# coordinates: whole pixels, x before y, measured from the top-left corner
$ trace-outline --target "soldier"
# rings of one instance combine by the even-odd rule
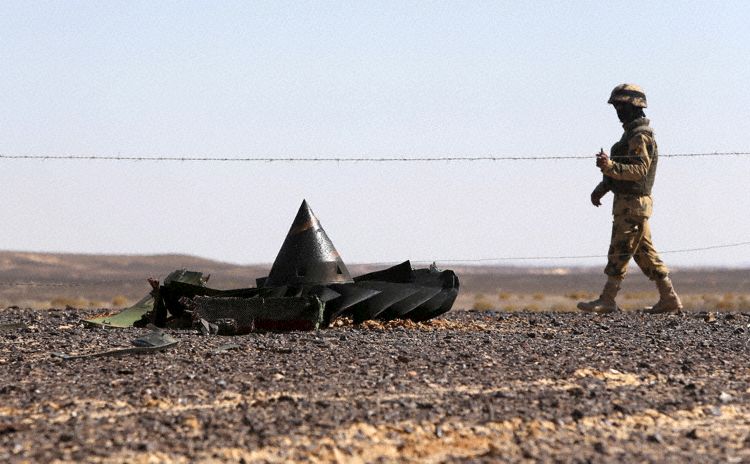
[[[658,303],[643,310],[652,314],[678,312],[682,309],[682,304],[672,285],[667,267],[659,257],[653,244],[648,220],[652,213],[652,201],[651,192],[655,177],[658,158],[658,151],[653,132],[643,110],[647,106],[646,97],[639,85],[623,84],[614,88],[608,101],[615,109],[624,129],[623,137],[611,147],[611,159],[602,149],[596,156],[596,165],[603,174],[603,179],[590,195],[593,206],[600,206],[602,197],[609,191],[613,191],[613,225],[607,265],[604,271],[608,278],[600,297],[594,301],[578,303],[578,308],[584,311],[600,313],[609,313],[619,311],[615,298],[625,275],[629,260],[633,258],[645,275],[656,284],[660,297]]]

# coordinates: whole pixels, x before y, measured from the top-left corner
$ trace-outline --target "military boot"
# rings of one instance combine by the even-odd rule
[[[587,302],[579,302],[577,306],[582,311],[598,313],[610,313],[619,312],[619,308],[616,303],[615,298],[620,288],[621,278],[609,276],[607,281],[599,298],[595,300]]]
[[[679,297],[674,290],[671,280],[668,276],[662,279],[656,280],[656,285],[658,289],[660,297],[659,301],[654,306],[648,307],[643,310],[645,313],[652,314],[677,313],[682,310],[683,306]]]

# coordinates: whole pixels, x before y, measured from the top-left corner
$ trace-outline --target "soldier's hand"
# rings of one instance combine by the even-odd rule
[[[596,166],[601,169],[602,169],[608,166],[610,162],[608,155],[602,150],[600,150],[600,151],[596,156]]]
[[[602,192],[598,189],[595,189],[591,194],[591,202],[594,206],[598,207],[602,205],[601,200],[601,199],[606,193],[607,192]]]

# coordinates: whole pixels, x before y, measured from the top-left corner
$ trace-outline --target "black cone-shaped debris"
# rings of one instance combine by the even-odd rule
[[[265,281],[262,286],[271,287],[285,285],[310,285],[353,282],[350,274],[331,241],[307,203],[303,200],[296,217]]]
[[[190,281],[168,278],[160,285],[158,281],[150,280],[152,286],[153,310],[144,316],[139,324],[154,323],[158,326],[187,326],[214,325],[221,328],[220,334],[245,333],[256,330],[309,330],[327,326],[335,317],[348,316],[358,323],[371,319],[391,320],[400,318],[424,322],[450,310],[458,294],[459,280],[452,270],[439,271],[434,264],[427,269],[413,269],[409,261],[352,278],[346,266],[307,203],[304,200],[268,276],[256,279],[257,288],[222,290],[207,288],[201,273],[194,273],[198,278]]]

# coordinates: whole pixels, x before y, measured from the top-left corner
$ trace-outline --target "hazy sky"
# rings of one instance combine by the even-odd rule
[[[0,2],[0,154],[62,155],[67,154],[167,156],[369,156],[592,155],[591,160],[448,163],[355,164],[86,162],[0,160],[0,249],[100,253],[186,253],[238,263],[272,262],[303,198],[307,199],[346,262],[605,254],[609,243],[611,195],[599,209],[589,204],[589,193],[601,178],[592,154],[619,139],[622,129],[607,99],[614,85],[635,81],[644,87],[661,154],[750,150],[750,2],[452,1],[295,2],[11,1]],[[667,158],[660,160],[655,191],[654,240],[660,251],[750,241],[750,156],[734,158]],[[663,256],[671,265],[749,265],[750,247]],[[564,265],[604,265],[603,258],[555,262]]]

